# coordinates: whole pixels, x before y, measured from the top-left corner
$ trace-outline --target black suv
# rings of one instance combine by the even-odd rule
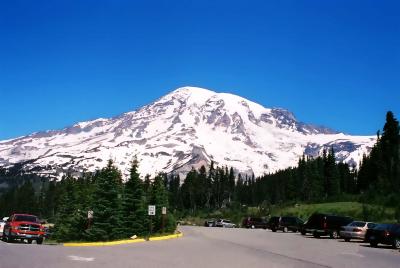
[[[319,238],[321,236],[329,236],[335,239],[339,238],[339,234],[342,226],[345,226],[354,221],[351,217],[340,216],[327,214],[315,213],[310,217],[306,223],[302,226],[301,231],[302,234],[311,233],[315,238]]]
[[[300,230],[303,224],[303,222],[300,218],[296,217],[287,216],[283,217],[271,217],[271,218],[268,223],[269,229],[271,229],[274,233],[278,230],[280,230],[284,232],[293,231],[291,232],[296,232]]]
[[[253,229],[258,228],[267,229],[268,224],[266,220],[264,218],[252,217],[246,217],[248,218],[244,218],[242,222],[242,227],[247,228],[251,228]]]
[[[400,249],[400,224],[380,224],[375,227],[376,228],[371,229],[368,229],[366,235],[366,241],[369,242],[372,247],[377,247],[378,243],[389,245],[396,249]]]

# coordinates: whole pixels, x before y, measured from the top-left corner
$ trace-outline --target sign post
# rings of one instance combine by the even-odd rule
[[[88,229],[90,228],[93,220],[93,216],[94,214],[93,210],[89,210],[87,215],[88,221]]]
[[[148,207],[149,223],[149,239],[150,239],[152,231],[152,216],[155,216],[156,214],[156,206],[154,205],[149,205]]]
[[[162,207],[162,224],[161,229],[163,234],[164,233],[165,221],[166,216],[167,212],[167,208],[166,207]]]

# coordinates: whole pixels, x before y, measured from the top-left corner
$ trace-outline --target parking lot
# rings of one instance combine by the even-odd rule
[[[316,239],[309,236],[304,237],[298,233],[274,233],[268,230],[258,229],[254,230],[234,228],[235,229],[196,227],[183,226],[179,229],[184,233],[184,237],[174,240],[147,242],[128,245],[101,247],[76,247],[68,248],[60,245],[54,246],[47,245],[9,244],[0,241],[0,250],[1,258],[0,267],[8,268],[19,267],[156,267],[386,267],[399,267],[400,259],[400,254],[398,250],[394,250],[389,247],[372,248],[365,244],[357,242],[346,242],[324,238]]]

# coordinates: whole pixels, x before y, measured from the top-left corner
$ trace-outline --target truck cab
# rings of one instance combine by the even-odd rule
[[[44,239],[45,232],[44,228],[41,224],[37,216],[26,214],[14,214],[9,217],[4,227],[2,240],[10,243],[16,240],[26,240],[30,244],[34,239],[37,244],[42,244]]]

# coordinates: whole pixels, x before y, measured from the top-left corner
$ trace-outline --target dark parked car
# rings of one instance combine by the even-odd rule
[[[318,238],[321,236],[329,236],[335,239],[339,238],[339,234],[342,226],[345,226],[354,221],[351,217],[340,216],[327,214],[316,213],[312,215],[302,227],[301,232],[303,235],[307,233],[311,233],[314,237]]]
[[[296,232],[300,230],[304,222],[299,218],[297,217],[286,216],[284,217],[271,217],[271,218],[268,223],[269,229],[271,229],[274,233],[278,230],[280,230],[284,232],[293,231],[291,232]]]
[[[252,217],[246,217],[248,218],[244,218],[242,222],[242,227],[247,228],[251,228],[253,229],[258,228],[267,229],[268,225],[268,223],[264,218]]]
[[[390,245],[397,249],[400,249],[400,224],[380,224],[375,227],[376,228],[370,229],[368,229],[366,235],[366,241],[369,242],[372,247],[377,247],[379,243],[380,244]]]

